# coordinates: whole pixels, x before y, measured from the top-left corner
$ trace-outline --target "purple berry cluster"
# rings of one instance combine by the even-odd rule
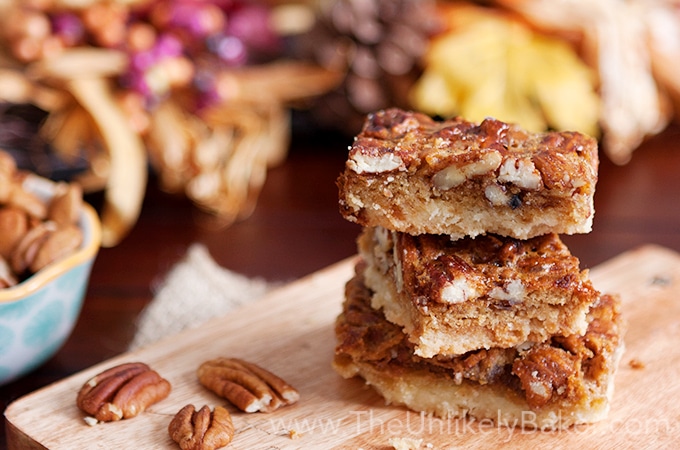
[[[271,60],[281,53],[281,40],[271,25],[271,9],[268,5],[245,0],[158,0],[135,3],[95,2],[82,9],[67,9],[50,0],[30,0],[13,9],[2,34],[14,56],[23,63],[56,56],[67,47],[90,46],[121,50],[129,56],[128,70],[120,78],[120,87],[140,96],[148,108],[177,88],[193,94],[196,106],[221,100],[216,86],[218,75],[222,70]]]

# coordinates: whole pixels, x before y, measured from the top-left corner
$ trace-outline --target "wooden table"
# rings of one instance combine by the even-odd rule
[[[153,288],[183,255],[192,243],[204,243],[217,263],[229,269],[250,276],[260,276],[272,281],[291,281],[325,267],[355,253],[355,238],[360,228],[343,220],[337,211],[337,194],[335,180],[342,168],[350,138],[334,135],[295,135],[286,163],[271,170],[254,214],[250,218],[227,228],[211,227],[203,214],[184,198],[160,192],[153,178],[150,182],[141,217],[133,232],[117,247],[101,250],[94,265],[83,312],[70,339],[52,359],[33,373],[0,388],[0,404],[3,411],[9,403],[25,394],[125,351],[133,337],[135,317],[153,297]],[[587,235],[563,237],[572,252],[580,258],[584,267],[591,267],[642,244],[655,243],[680,252],[680,126],[674,125],[642,145],[627,166],[616,166],[603,157],[596,197],[596,213],[593,232]],[[0,433],[0,449],[5,447],[4,428]]]

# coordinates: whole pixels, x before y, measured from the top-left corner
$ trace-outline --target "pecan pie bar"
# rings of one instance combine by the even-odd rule
[[[530,133],[514,125],[488,118],[478,125],[458,118],[438,122],[423,114],[395,109],[389,109],[369,115],[362,130],[351,146],[344,170],[338,180],[341,213],[348,220],[364,226],[379,226],[412,234],[446,234],[455,239],[489,233],[524,239],[548,233],[568,234],[586,233],[591,230],[594,212],[593,199],[597,178],[598,152],[596,139],[576,132]]]
[[[414,236],[377,227],[365,227],[358,239],[359,253],[366,262],[365,283],[373,292],[372,305],[375,309],[383,308],[387,320],[403,327],[419,356],[458,355],[477,349],[497,347],[513,347],[526,341],[541,342],[553,335],[583,334],[587,328],[586,314],[599,295],[588,278],[588,271],[579,269],[579,262],[554,233],[525,240],[487,235],[453,241],[442,235],[424,235]]]
[[[494,420],[497,424],[530,428],[555,429],[602,420],[607,415],[613,391],[613,377],[623,350],[622,329],[618,298],[603,294],[588,312],[588,327],[586,335],[556,336],[540,343],[526,343],[516,347],[475,350],[456,357],[423,358],[415,354],[413,347],[400,327],[386,320],[381,311],[371,307],[370,300],[373,294],[364,284],[360,274],[347,283],[345,303],[336,323],[337,346],[332,366],[344,378],[360,376],[390,403],[445,418],[470,416],[477,419]]]

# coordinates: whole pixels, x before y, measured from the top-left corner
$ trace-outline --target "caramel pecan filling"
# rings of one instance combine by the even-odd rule
[[[365,287],[359,276],[348,282],[344,310],[336,323],[336,332],[339,339],[336,352],[374,365],[382,370],[398,373],[403,370],[422,370],[451,378],[452,383],[472,382],[482,384],[495,384],[508,387],[524,397],[531,409],[538,409],[545,405],[559,400],[579,397],[583,392],[586,382],[598,380],[608,369],[609,357],[618,345],[620,317],[618,299],[609,295],[602,295],[597,303],[590,309],[588,331],[582,336],[554,337],[544,343],[503,349],[497,348],[476,350],[454,357],[422,358],[414,354],[413,347],[399,327],[387,321],[380,311],[373,310],[370,305],[371,291]]]

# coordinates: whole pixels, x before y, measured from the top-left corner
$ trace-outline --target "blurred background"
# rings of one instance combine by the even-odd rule
[[[82,186],[85,200],[94,206],[102,222],[102,247],[93,265],[83,307],[70,339],[43,366],[0,388],[0,408],[28,393],[127,351],[134,344],[145,309],[158,301],[184,257],[199,245],[205,252],[197,271],[203,274],[206,261],[245,276],[235,289],[219,288],[248,302],[261,294],[248,284],[264,282],[267,289],[294,280],[355,254],[359,227],[343,219],[338,212],[336,180],[345,163],[347,150],[368,112],[394,106],[422,111],[440,119],[459,115],[476,122],[490,116],[533,130],[577,130],[600,140],[600,177],[595,198],[596,215],[592,234],[564,236],[564,241],[587,269],[649,242],[680,251],[680,210],[677,205],[680,188],[680,0],[163,0],[0,0],[0,148],[10,152],[20,167],[56,181],[67,180]],[[208,296],[181,293],[169,297],[181,303],[183,317],[192,313],[223,314],[204,305]],[[0,427],[0,449],[4,448],[4,427]],[[161,309],[162,322],[173,322]],[[190,273],[197,284],[205,279]]]
[[[366,113],[389,106],[416,109],[441,118],[459,115],[479,121],[488,116],[519,124],[530,130],[578,130],[600,139],[602,157],[617,165],[627,164],[641,143],[665,129],[677,117],[680,94],[680,2],[673,0],[500,0],[496,1],[410,0],[179,0],[167,1],[145,0],[0,0],[0,147],[11,151],[21,166],[50,178],[78,181],[87,193],[102,192],[103,246],[117,246],[136,224],[149,178],[166,192],[185,196],[198,209],[208,212],[219,226],[228,226],[251,215],[269,170],[286,159],[293,133],[327,133],[347,142],[359,131]]]

